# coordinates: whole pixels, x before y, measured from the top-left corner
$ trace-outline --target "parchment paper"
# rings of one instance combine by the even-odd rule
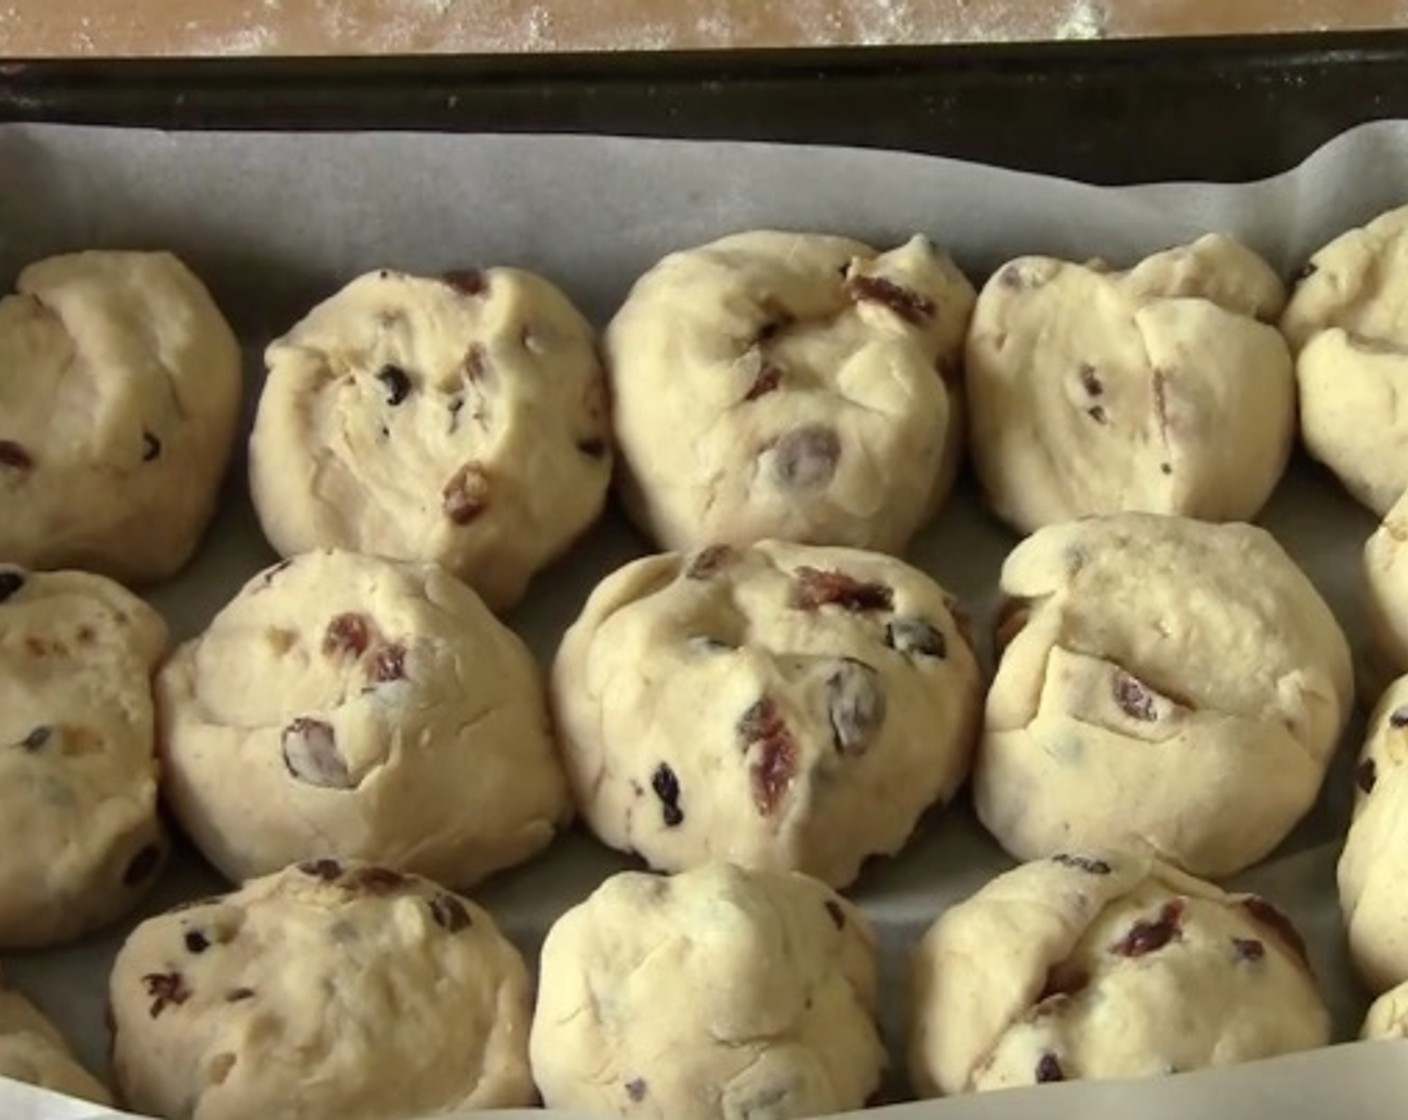
[[[1146,253],[1214,229],[1238,234],[1289,276],[1324,240],[1408,198],[1408,124],[1381,124],[1347,133],[1288,175],[1250,186],[1165,185],[1117,189],[1099,188],[913,155],[812,147],[581,138],[378,135],[177,134],[21,125],[0,127],[0,284],[8,288],[22,264],[61,251],[93,247],[173,249],[205,278],[246,344],[249,407],[258,395],[262,346],[316,302],[362,271],[383,266],[430,273],[477,264],[513,264],[541,271],[561,284],[592,319],[603,325],[635,277],[667,251],[749,228],[774,227],[845,233],[887,248],[919,230],[951,250],[977,283],[1006,258],[1035,251],[1126,265]],[[894,1120],[1081,1116],[1094,1120],[1199,1116],[1204,1120],[1270,1115],[1286,1120],[1347,1116],[1402,1120],[1408,1095],[1408,1044],[1359,1044],[1235,1069],[1123,1084],[1078,1083],[895,1108]],[[938,913],[1011,864],[961,802],[926,823],[902,856],[867,873],[852,893],[876,923],[882,946],[883,1024],[890,1055],[889,1100],[907,1100],[903,1038],[906,953]],[[1306,936],[1342,1043],[1355,1038],[1368,1001],[1347,967],[1334,894],[1334,868],[1349,813],[1352,759],[1363,731],[1355,720],[1316,810],[1268,862],[1231,882],[1280,902]],[[1320,468],[1298,461],[1262,517],[1321,588],[1356,645],[1360,644],[1359,552],[1374,523]],[[474,891],[534,963],[547,925],[628,861],[574,832],[543,857]],[[6,957],[5,974],[55,1018],[91,1069],[104,1071],[106,971],[131,922],[73,948]],[[179,639],[195,632],[271,555],[257,532],[238,461],[229,480],[223,511],[195,565],[151,596]],[[968,602],[984,632],[1000,561],[1017,539],[983,512],[967,481],[908,555]],[[564,562],[538,578],[525,605],[509,619],[547,665],[558,637],[598,578],[648,546],[614,513]],[[57,1120],[100,1115],[98,1110],[0,1081],[3,1120]],[[163,878],[143,913],[223,888],[213,871],[185,852]]]

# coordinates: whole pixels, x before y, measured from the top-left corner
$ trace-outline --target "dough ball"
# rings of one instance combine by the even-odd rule
[[[1408,547],[1408,495],[1394,504],[1364,547],[1364,569],[1366,585],[1365,612],[1370,641],[1371,660],[1386,673],[1380,684],[1390,681],[1394,675],[1408,671]]]
[[[1397,1039],[1408,1038],[1408,984],[1403,984],[1381,995],[1371,1006],[1363,1026],[1362,1035],[1363,1039]]]
[[[285,557],[320,548],[339,548],[407,560],[438,562],[474,587],[493,610],[504,611],[521,598],[532,575],[558,556],[598,518],[612,472],[605,387],[593,329],[555,286],[518,269],[496,268],[431,279],[384,270],[359,277],[312,312],[266,351],[268,374],[250,444],[250,478],[255,504],[268,541]]]
[[[553,670],[552,690],[563,753],[579,809],[596,835],[613,847],[638,853],[656,868],[674,871],[718,860],[767,869],[803,871],[838,887],[853,881],[867,856],[898,852],[927,808],[950,799],[967,775],[981,707],[980,675],[951,598],[925,575],[893,558],[854,550],[765,542],[743,549],[714,545],[691,554],[669,553],[632,562],[602,581],[563,640]]]
[[[1326,603],[1272,537],[1260,528],[1130,513],[1049,526],[1020,543],[1003,564],[997,642],[1000,660],[987,701],[985,727],[974,773],[978,815],[1008,851],[1021,860],[1048,856],[1072,846],[1126,849],[1150,853],[1205,877],[1227,877],[1267,856],[1313,805],[1352,705],[1352,671],[1348,645]]]
[[[1310,454],[1328,466],[1357,500],[1383,516],[1408,486],[1408,411],[1400,405],[1400,386],[1408,375],[1408,320],[1401,311],[1408,294],[1408,211],[1407,207],[1384,214],[1364,227],[1343,234],[1313,255],[1297,285],[1280,325],[1296,354],[1302,437]]]
[[[302,1120],[398,1120],[409,1115],[526,1106],[535,1098],[526,1056],[531,1002],[526,964],[483,909],[427,880],[372,865],[321,858],[248,883],[238,892],[154,917],[136,928],[117,955],[110,981],[113,1080],[127,1106],[169,1120],[249,1120],[254,1117],[298,1117]]]
[[[768,538],[899,551],[946,497],[959,461],[963,426],[959,386],[962,343],[975,293],[952,262],[920,236],[887,253],[838,237],[764,231],[740,234],[668,256],[639,279],[607,330],[605,344],[614,393],[614,423],[623,461],[623,496],[636,523],[666,549],[687,549],[715,543],[745,545]]]
[[[31,265],[19,274],[17,294],[0,298],[0,506],[0,557],[35,569],[82,568],[129,582],[147,582],[173,575],[190,559],[214,510],[239,419],[242,386],[241,355],[235,336],[200,281],[176,258],[166,253],[96,251],[56,257]]]
[[[1149,257],[1128,272],[1113,272],[1100,262],[1083,265],[1042,257],[1018,258],[998,270],[979,297],[966,347],[974,465],[996,513],[1024,532],[1080,516],[1135,510],[1216,520],[1250,520],[1268,499],[1286,466],[1295,431],[1295,388],[1291,354],[1273,322],[1285,300],[1283,285],[1263,260],[1231,238],[1213,235]]]
[[[1061,854],[1002,874],[970,898],[951,908],[929,929],[914,956],[909,1071],[921,1096],[947,1095],[1076,1079],[1140,1078],[1250,1061],[1329,1044],[1330,1022],[1297,932],[1275,907],[1254,895],[1231,895],[1148,857],[1093,852]]]
[[[820,883],[804,876],[714,864],[669,878],[639,873],[617,874],[557,921],[545,943],[531,1046],[533,1072],[548,1108],[661,1120],[787,1120],[861,1108],[878,1084],[887,1059],[876,1026],[877,981],[875,943],[861,912]]]
[[[157,774],[151,677],[165,649],[168,631],[159,615],[139,599],[105,577],[75,572],[36,573],[0,564],[0,818],[5,834],[0,846],[0,948],[41,947],[75,939],[121,916],[141,899],[163,865],[167,844],[157,816]]]
[[[1338,882],[1351,958],[1372,991],[1380,992],[1408,980],[1408,898],[1403,889],[1403,872],[1408,863],[1408,747],[1408,676],[1393,682],[1372,713],[1356,773],[1356,797],[1354,815],[1338,867]]]
[[[101,1105],[111,1105],[111,1098],[105,1087],[80,1065],[53,1024],[19,993],[0,988],[0,1076]]]
[[[519,639],[492,616],[473,591],[438,567],[330,551],[305,554],[255,576],[197,639],[183,644],[159,674],[157,689],[166,793],[179,821],[212,863],[235,882],[322,854],[385,862],[462,888],[540,852],[570,815],[567,789],[549,732],[546,702],[537,666]]]

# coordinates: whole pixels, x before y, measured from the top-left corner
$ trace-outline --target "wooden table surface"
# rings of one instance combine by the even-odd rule
[[[0,0],[0,56],[326,54],[643,49],[954,42],[1204,34],[1408,26],[1408,0],[895,0],[563,0],[113,0]]]

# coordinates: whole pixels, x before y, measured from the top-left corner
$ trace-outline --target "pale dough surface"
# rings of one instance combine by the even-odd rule
[[[691,554],[667,553],[634,561],[602,580],[563,639],[553,669],[552,694],[563,753],[580,812],[597,836],[613,847],[637,852],[656,868],[674,871],[717,860],[777,870],[802,870],[838,887],[853,881],[867,856],[894,854],[905,844],[924,809],[949,800],[967,776],[982,701],[978,666],[956,617],[957,603],[925,575],[891,557],[856,550],[764,542],[746,550],[717,545]]]
[[[367,864],[320,859],[248,883],[238,892],[154,917],[136,928],[117,955],[110,982],[113,1081],[129,1108],[169,1120],[250,1120],[255,1117],[307,1120],[389,1120],[463,1109],[521,1107],[535,1099],[526,1055],[532,996],[525,962],[482,908],[423,879]]]
[[[605,332],[605,346],[613,393],[613,421],[623,462],[622,492],[633,519],[665,549],[686,549],[713,543],[749,544],[768,538],[899,551],[946,497],[959,461],[963,429],[960,387],[962,342],[975,296],[971,285],[948,258],[920,236],[884,254],[851,239],[819,235],[756,230],[669,255],[640,278]]]
[[[157,773],[151,677],[167,645],[167,628],[158,613],[106,577],[74,572],[33,573],[0,564],[0,823],[0,948],[40,947],[74,939],[119,917],[141,899],[165,860],[166,842],[157,814]]]
[[[1332,469],[1356,499],[1383,516],[1408,485],[1408,309],[1408,211],[1407,207],[1383,214],[1365,226],[1343,234],[1313,255],[1296,287],[1281,326],[1296,352],[1302,436],[1309,453]]]
[[[8,1078],[102,1105],[112,1104],[108,1090],[79,1064],[56,1028],[37,1008],[20,994],[0,987],[0,1078]]]
[[[550,737],[545,695],[537,666],[520,640],[491,614],[474,592],[436,565],[392,561],[342,552],[305,553],[255,576],[198,637],[182,645],[158,675],[157,687],[164,788],[177,817],[210,861],[234,882],[322,854],[387,862],[462,888],[540,851],[570,815],[566,784]]]
[[[875,943],[861,912],[820,883],[801,875],[754,871],[717,863],[669,877],[635,873],[617,874],[556,922],[545,941],[531,1048],[534,1075],[548,1107],[655,1120],[790,1120],[861,1108],[878,1085],[887,1059],[875,1023],[877,984]]]
[[[1365,585],[1364,605],[1373,656],[1391,675],[1408,671],[1408,546],[1408,496],[1396,500],[1365,545],[1363,557]]]
[[[1273,906],[1251,895],[1231,895],[1149,858],[1095,851],[1063,854],[1009,871],[945,913],[927,932],[914,955],[909,1073],[924,1097],[1066,1080],[1155,1076],[1236,1063],[1323,1046],[1329,1042],[1330,1023],[1297,933]]]
[[[1193,243],[1150,256],[1128,271],[1114,272],[1101,262],[1078,264],[1045,257],[1023,257],[1005,264],[986,284],[977,302],[967,343],[966,368],[974,465],[995,512],[1024,532],[1076,517],[1133,510],[1224,520],[1251,520],[1270,495],[1285,468],[1295,433],[1295,387],[1291,355],[1274,322],[1285,302],[1284,287],[1267,263],[1233,239],[1210,234]]]
[[[1383,994],[1371,1005],[1363,1026],[1362,1037],[1366,1039],[1408,1039],[1408,982]]]
[[[494,268],[429,279],[387,270],[362,275],[319,306],[266,350],[268,374],[250,444],[250,483],[261,522],[271,544],[285,557],[320,548],[341,548],[400,559],[438,562],[475,587],[494,610],[503,611],[520,599],[533,573],[565,551],[600,514],[612,470],[604,377],[597,357],[595,332],[562,292],[542,278],[518,269]]]
[[[975,770],[974,798],[980,818],[1014,856],[1028,860],[1076,846],[1114,847],[1151,853],[1202,876],[1225,877],[1266,857],[1314,803],[1352,704],[1352,671],[1349,647],[1329,607],[1272,536],[1257,527],[1128,513],[1046,527],[1018,545],[1003,564],[998,634],[1000,661],[987,699],[985,727]]]
[[[242,384],[240,351],[234,335],[202,283],[178,259],[167,253],[95,251],[50,258],[20,272],[16,294],[0,298],[0,557],[35,568],[76,568],[104,573],[126,582],[147,582],[173,575],[189,560],[214,509],[238,424]]]

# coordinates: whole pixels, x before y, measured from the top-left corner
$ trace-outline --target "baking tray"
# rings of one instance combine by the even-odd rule
[[[1285,170],[1352,126],[1380,118],[1408,118],[1408,33],[1143,43],[725,54],[331,60],[0,62],[0,121],[142,126],[179,130],[229,129],[566,133],[807,142],[917,151],[1101,183],[1184,180],[1242,181]],[[557,878],[562,860],[470,893],[513,914],[508,932],[534,956],[553,886],[578,885],[625,864],[582,840],[587,867]],[[20,961],[18,982],[40,991],[78,965],[79,954],[66,951]],[[209,873],[187,866],[163,881],[148,910],[216,887]],[[946,1105],[939,1117],[1018,1115],[1022,1106],[977,1100]],[[604,559],[599,551],[582,569],[556,569],[578,604]],[[991,528],[982,547],[990,575],[1013,538]],[[924,851],[966,841],[961,820],[925,837]],[[1129,1098],[1147,1118],[1158,1114],[1163,1086],[1150,1084]],[[256,549],[221,566],[227,592],[261,555]],[[1328,810],[1342,816],[1348,787],[1343,755]],[[886,892],[884,871],[862,886],[871,896]],[[1275,898],[1277,876],[1299,874],[1296,864],[1262,881]],[[1283,527],[1296,518],[1283,504],[1269,519]],[[61,1021],[80,1016],[77,1006],[50,1007]],[[1062,1088],[1043,1099],[1059,1114]],[[1326,479],[1312,473],[1307,484],[1326,493]],[[289,306],[305,301],[305,291],[284,293]],[[969,891],[982,880],[975,871],[962,884]],[[110,949],[121,934],[112,930],[101,940]],[[1234,1099],[1247,1082],[1227,1081]],[[891,1035],[891,1057],[899,1060],[902,1049]],[[1330,1080],[1348,1076],[1340,1063]]]

